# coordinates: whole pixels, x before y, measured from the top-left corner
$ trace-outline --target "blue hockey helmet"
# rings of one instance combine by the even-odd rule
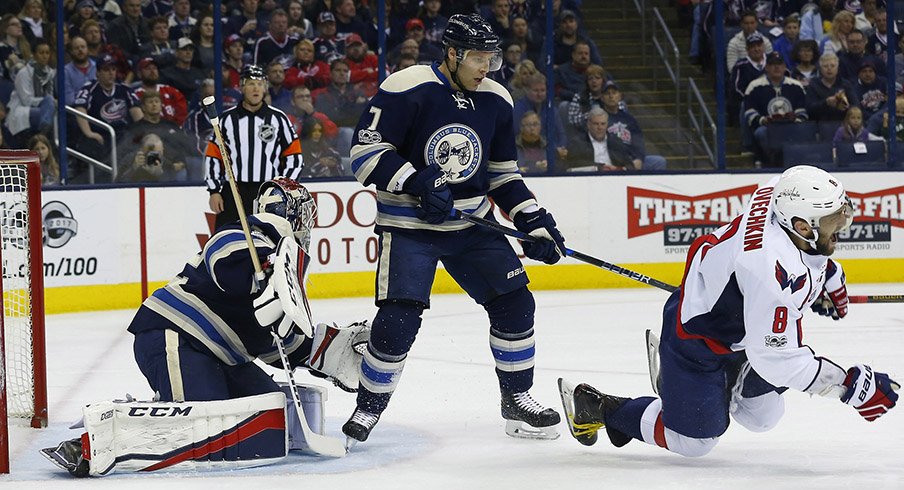
[[[459,49],[491,52],[497,50],[501,42],[500,37],[493,31],[491,26],[478,14],[456,14],[451,17],[448,22],[442,38],[443,45]]]
[[[501,67],[502,59],[500,50],[501,38],[495,33],[490,25],[479,14],[456,14],[451,17],[448,22],[441,41],[447,50],[449,47],[456,48],[458,63],[463,60],[466,51],[471,50],[485,52],[492,52],[497,54],[491,63],[490,71],[496,71]]]
[[[254,203],[254,213],[270,213],[286,219],[291,224],[296,240],[306,251],[310,240],[310,235],[316,215],[316,205],[313,198],[307,189],[295,180],[285,177],[277,177],[262,184]]]

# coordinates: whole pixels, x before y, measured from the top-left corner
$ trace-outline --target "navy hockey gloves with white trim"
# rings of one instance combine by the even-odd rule
[[[875,420],[894,407],[898,398],[896,391],[901,389],[900,384],[891,379],[886,373],[875,372],[868,365],[857,365],[848,369],[844,384],[846,391],[841,397],[841,401],[854,407],[863,418],[870,422]]]
[[[516,213],[513,221],[517,229],[539,239],[533,242],[525,241],[520,242],[526,257],[549,264],[556,264],[565,253],[566,248],[564,244],[565,240],[556,227],[556,223],[551,214],[541,207],[538,211]]]
[[[439,166],[431,165],[417,171],[408,177],[404,182],[402,190],[407,193],[420,197],[420,203],[416,210],[417,218],[431,224],[439,224],[450,217],[454,202],[452,193],[447,184],[447,175]]]
[[[849,300],[846,286],[845,275],[840,265],[829,258],[826,271],[827,277],[825,287],[821,295],[811,306],[811,310],[820,315],[825,316],[831,316],[835,321],[846,316],[848,309]]]

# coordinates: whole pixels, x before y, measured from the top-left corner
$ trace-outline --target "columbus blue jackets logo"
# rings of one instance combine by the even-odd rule
[[[127,109],[125,101],[120,99],[112,99],[101,107],[100,117],[108,123],[113,123],[125,120],[128,109]]]
[[[482,146],[479,138],[474,130],[468,126],[457,124],[451,124],[442,127],[431,135],[425,148],[425,162],[429,165],[436,164],[445,171],[449,178],[450,183],[462,182],[473,176],[480,163],[482,155]]]
[[[799,277],[790,276],[781,264],[776,260],[775,267],[775,277],[782,290],[790,286],[792,294],[793,293],[799,290],[805,285],[807,276],[803,275]]]
[[[767,108],[767,113],[771,116],[789,114],[794,112],[793,106],[790,101],[790,100],[782,96],[777,96],[769,101]]]

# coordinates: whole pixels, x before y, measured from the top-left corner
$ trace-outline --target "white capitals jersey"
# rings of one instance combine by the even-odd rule
[[[702,339],[717,355],[745,350],[752,368],[771,385],[824,395],[844,381],[845,371],[834,363],[818,356],[803,342],[802,315],[821,294],[829,275],[831,287],[840,282],[843,273],[836,263],[821,255],[810,255],[798,249],[774,217],[772,209],[773,186],[779,181],[776,177],[754,193],[743,214],[711,234],[698,238],[690,248],[682,287],[677,329],[678,337]]]

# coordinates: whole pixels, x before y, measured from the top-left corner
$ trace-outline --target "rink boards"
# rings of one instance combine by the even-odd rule
[[[128,308],[139,306],[143,296],[171,279],[211,235],[213,216],[208,209],[208,192],[202,187],[153,187],[138,188],[50,191],[43,192],[45,298],[47,313]],[[769,174],[706,174],[692,175],[548,177],[526,179],[541,204],[553,213],[570,248],[673,284],[680,282],[686,251],[693,239],[722,225],[739,213],[758,184],[768,181]],[[311,248],[311,295],[318,298],[372,295],[378,241],[372,230],[377,205],[373,191],[348,181],[310,183],[308,187],[316,197],[319,213]],[[841,241],[836,257],[843,260],[849,282],[904,282],[904,172],[836,173],[855,203],[855,223]],[[614,274],[568,259],[553,267],[525,260],[533,289],[572,289],[643,286]],[[434,292],[461,291],[442,270],[434,282]]]

